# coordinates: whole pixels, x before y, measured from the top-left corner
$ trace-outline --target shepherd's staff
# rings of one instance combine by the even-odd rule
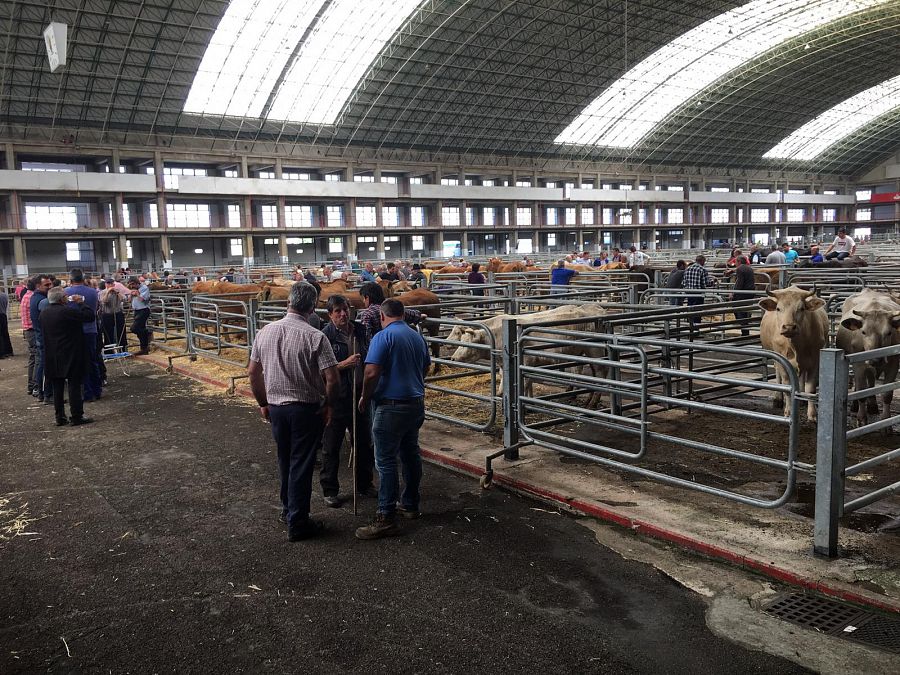
[[[356,465],[357,459],[356,455],[357,445],[357,409],[358,405],[357,398],[357,367],[354,363],[352,373],[352,434],[351,443],[350,462],[349,462],[352,474],[353,508],[354,515],[357,515],[357,478]],[[356,354],[354,327],[351,322],[350,350],[351,356]]]

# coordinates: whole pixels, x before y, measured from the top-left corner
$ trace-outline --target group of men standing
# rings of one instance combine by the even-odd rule
[[[57,426],[86,424],[94,421],[84,415],[84,403],[101,399],[105,378],[105,370],[102,359],[103,344],[124,344],[124,323],[123,302],[130,299],[135,313],[135,324],[131,327],[141,340],[141,353],[148,353],[149,333],[145,323],[149,315],[149,290],[133,279],[127,288],[119,281],[103,280],[96,289],[81,269],[75,268],[69,272],[69,284],[64,287],[52,275],[38,274],[29,279],[19,290],[22,329],[29,351],[27,374],[28,393],[42,403],[54,405]],[[71,416],[66,417],[65,404],[67,394]]]
[[[325,307],[331,322],[321,331],[309,324],[319,298],[314,285],[300,280],[291,287],[286,317],[262,327],[254,340],[249,365],[250,386],[264,420],[270,422],[277,449],[281,484],[281,521],[287,525],[289,541],[300,541],[317,535],[323,527],[309,516],[316,451],[320,442],[324,443],[320,479],[326,506],[341,506],[338,478],[341,446],[348,431],[355,450],[355,489],[362,496],[374,496],[372,464],[379,473],[378,506],[373,523],[355,530],[359,539],[374,539],[397,533],[397,517],[418,518],[422,467],[417,435],[424,421],[424,376],[431,362],[424,339],[403,320],[412,319],[399,301],[380,297],[377,284],[366,284],[361,291],[367,305],[361,324],[350,321],[350,300],[340,295],[330,296]],[[402,467],[404,487],[401,493],[398,464]],[[378,321],[371,319],[377,311]]]

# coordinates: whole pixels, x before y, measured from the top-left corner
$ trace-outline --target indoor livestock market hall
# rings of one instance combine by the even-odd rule
[[[0,673],[755,673],[892,674],[900,672],[900,357],[900,0],[0,0]]]

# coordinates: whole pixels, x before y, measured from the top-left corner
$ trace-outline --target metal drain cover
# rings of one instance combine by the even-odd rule
[[[829,635],[841,637],[882,649],[900,653],[900,619],[872,612],[823,597],[798,593],[789,593],[777,596],[765,609],[766,613],[799,626],[812,629]]]

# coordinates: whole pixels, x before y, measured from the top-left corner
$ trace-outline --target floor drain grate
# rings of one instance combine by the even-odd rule
[[[797,593],[779,595],[765,608],[766,613],[800,626],[827,634],[841,637],[872,646],[900,653],[900,620],[878,614],[822,597]]]

